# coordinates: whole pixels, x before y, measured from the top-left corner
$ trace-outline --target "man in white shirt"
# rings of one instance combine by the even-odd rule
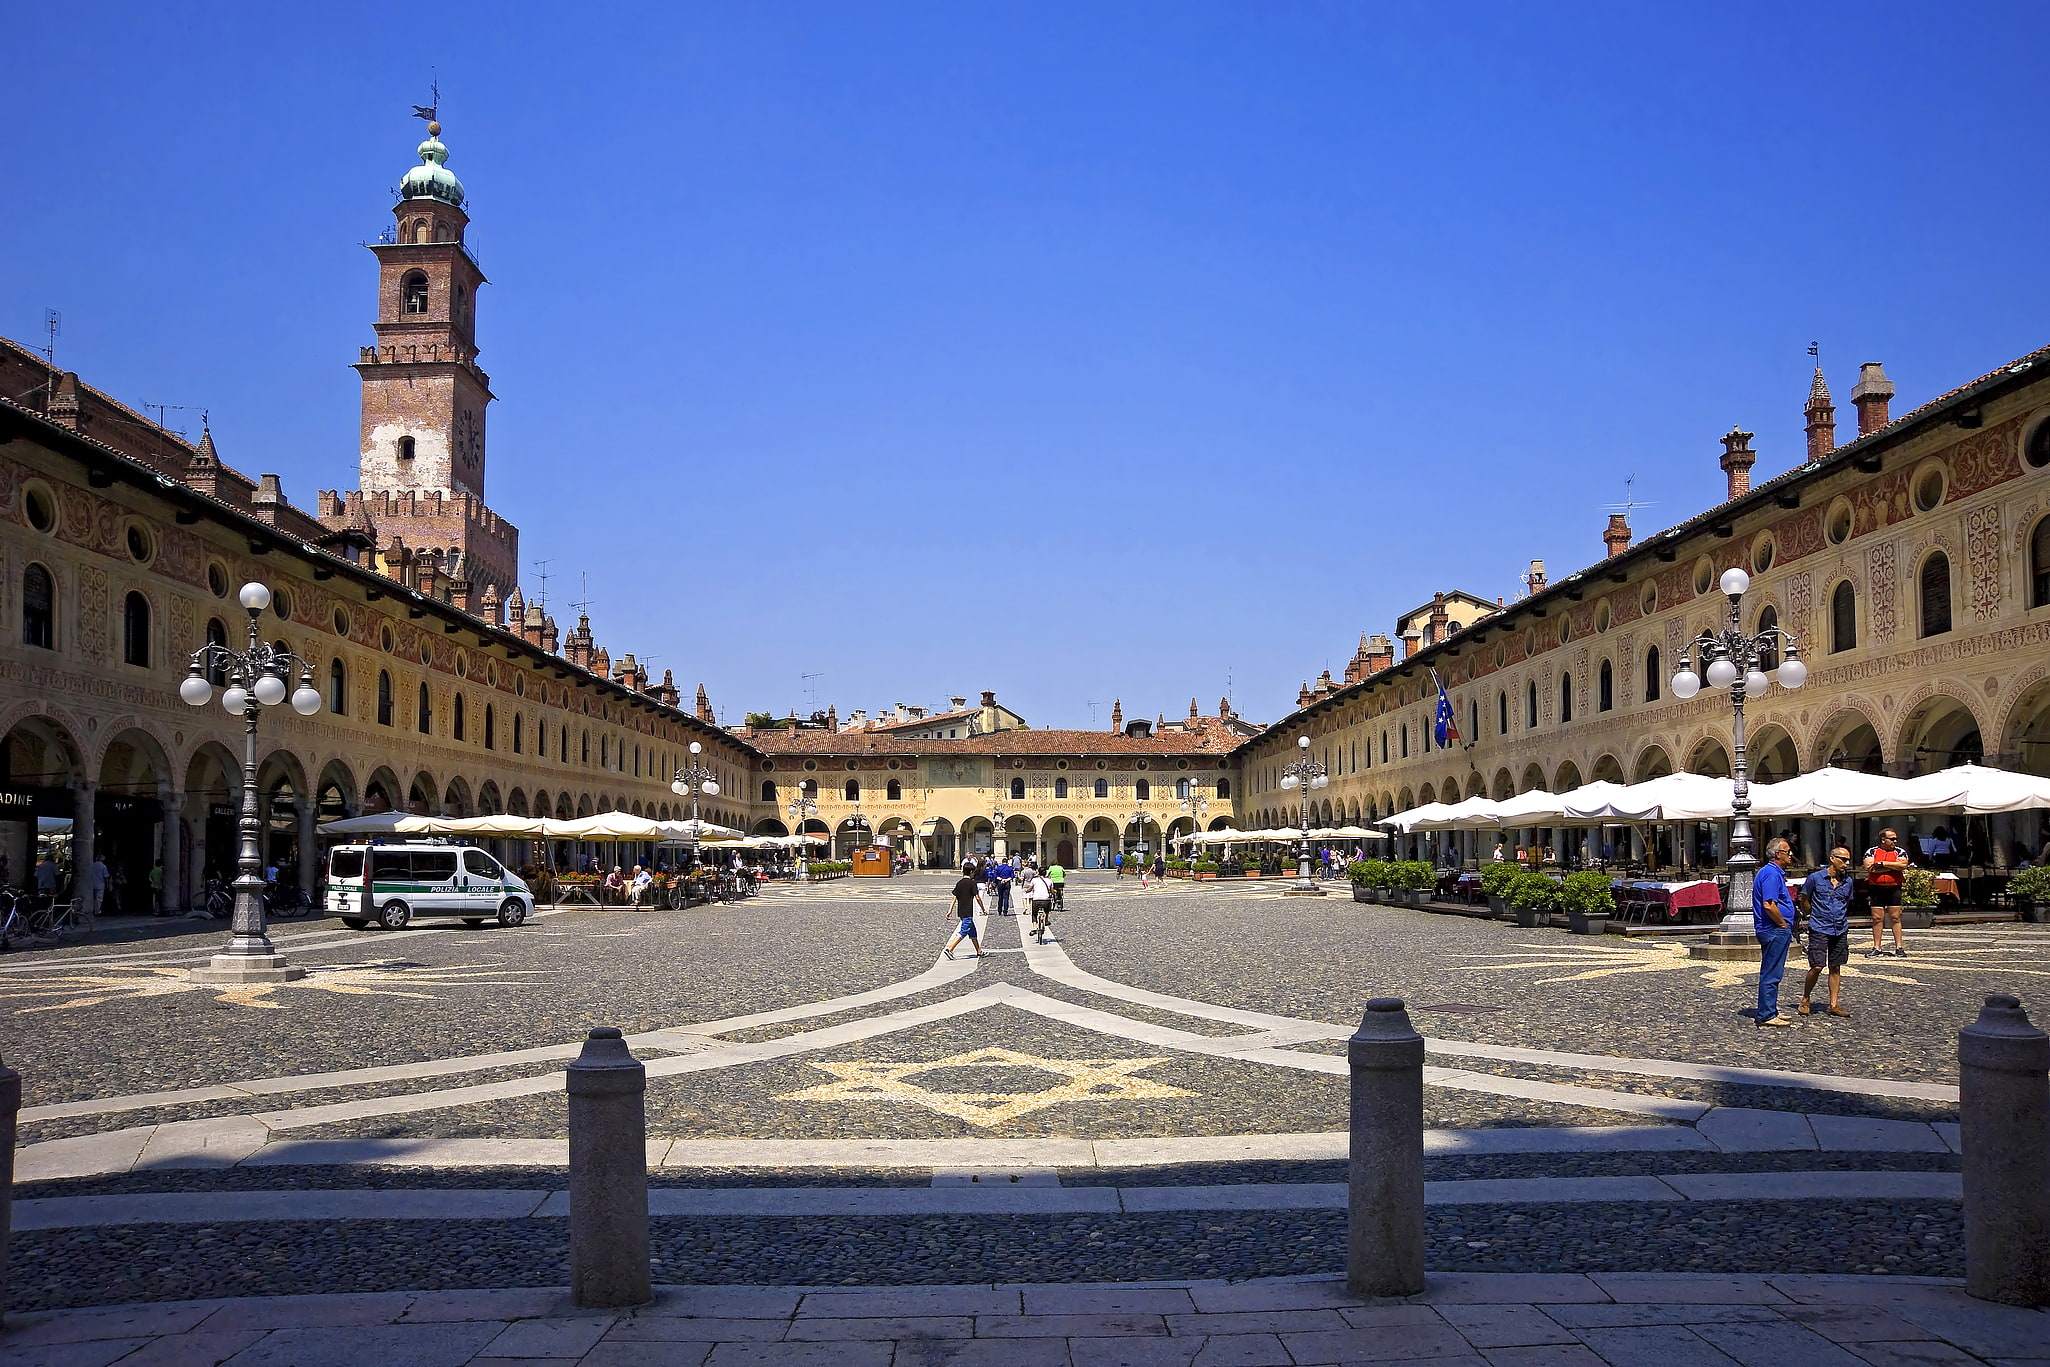
[[[1052,884],[1043,872],[1034,870],[1027,888],[1027,894],[1033,926],[1038,943],[1045,944],[1045,933],[1049,926],[1052,901]]]

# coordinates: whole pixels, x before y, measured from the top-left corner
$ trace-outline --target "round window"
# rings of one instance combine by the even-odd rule
[[[1713,564],[1706,556],[1697,561],[1694,569],[1693,580],[1694,592],[1698,595],[1706,595],[1715,583],[1717,578]]]
[[[892,759],[888,761],[887,767],[891,770],[899,770],[901,766],[900,760]]]
[[[1825,526],[1826,537],[1831,544],[1840,545],[1850,538],[1854,525],[1854,511],[1850,501],[1839,498],[1831,507],[1827,515]]]
[[[1918,511],[1927,512],[1933,510],[1942,502],[1946,487],[1945,473],[1941,466],[1932,466],[1924,471],[1917,477],[1914,487],[1914,502]]]
[[[1595,630],[1599,633],[1604,633],[1609,629],[1611,622],[1611,612],[1609,602],[1605,599],[1596,605],[1594,617]]]
[[[524,674],[515,674],[513,678],[513,690],[518,697],[525,697],[527,692]]]
[[[273,592],[272,603],[272,609],[280,620],[289,620],[292,614],[290,596],[282,589],[278,589]]]
[[[462,678],[468,678],[469,660],[466,652],[458,651],[455,658],[455,673]]]
[[[817,761],[812,759],[808,759],[803,762],[803,768],[807,771],[815,771],[817,768]]]
[[[147,564],[153,555],[153,542],[147,529],[139,523],[130,523],[126,529],[125,537],[127,550],[132,559],[140,564]]]
[[[390,627],[386,626],[381,630],[380,637],[381,648],[387,653],[392,653],[394,646],[394,635]]]
[[[25,490],[24,503],[25,514],[31,526],[38,532],[50,532],[55,524],[55,501],[49,490],[40,484],[32,484]]]
[[[423,664],[431,664],[433,657],[431,642],[424,640],[419,645],[419,655]]]
[[[1526,631],[1524,638],[1524,652],[1526,656],[1534,656],[1538,649],[1538,636],[1534,627]]]
[[[1762,574],[1769,570],[1774,562],[1775,552],[1775,544],[1769,536],[1760,538],[1753,548],[1752,555],[1752,569],[1754,574]]]
[[[1107,761],[1103,759],[1098,759],[1095,763],[1095,767],[1100,770],[1107,768]]]
[[[1188,759],[1179,759],[1176,763],[1176,768],[1185,770],[1190,767]]]
[[[207,583],[210,591],[216,598],[226,598],[228,591],[228,577],[224,566],[218,563],[210,563],[207,568]]]
[[[849,771],[855,771],[858,767],[858,762],[851,759],[845,762],[845,769]]]
[[[767,759],[763,761],[762,768],[765,771],[773,771],[776,766],[774,759]]]
[[[1570,620],[1562,618],[1558,625],[1557,638],[1559,643],[1563,645],[1569,642],[1571,635]]]
[[[1137,761],[1136,767],[1140,770],[1145,770],[1149,767],[1148,762],[1144,760]]]
[[[350,620],[346,612],[339,607],[334,610],[332,618],[334,631],[338,635],[346,637],[349,632]]]
[[[1506,665],[1507,653],[1505,645],[1498,644],[1493,653],[1494,664],[1498,669]],[[1382,709],[1377,705],[1374,715],[1379,716]]]
[[[1657,585],[1655,583],[1646,585],[1640,600],[1640,608],[1642,613],[1647,616],[1656,612],[1659,606]]]
[[[1055,767],[1060,770],[1064,770],[1068,768],[1068,761],[1064,759],[1056,761]]]
[[[489,686],[496,687],[498,682],[498,673],[495,664],[488,664],[486,672],[486,681]]]
[[[2038,424],[2028,438],[2025,448],[2025,457],[2031,468],[2042,468],[2050,464],[2050,419]]]

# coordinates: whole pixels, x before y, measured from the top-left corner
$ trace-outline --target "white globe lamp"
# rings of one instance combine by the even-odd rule
[[[1671,679],[1671,689],[1675,697],[1685,700],[1695,697],[1702,687],[1701,679],[1689,668],[1684,668]]]
[[[242,586],[239,593],[239,601],[244,608],[253,612],[259,612],[268,607],[272,600],[272,593],[263,583],[251,581]]]
[[[309,684],[303,683],[291,694],[291,706],[296,713],[303,716],[310,716],[319,711],[321,704],[321,695]]]
[[[709,796],[717,796],[720,790],[718,782],[708,780],[703,785],[702,791]]]
[[[232,715],[241,715],[245,710],[248,700],[248,695],[245,689],[238,684],[224,689],[221,696],[221,703],[225,711]]]
[[[1706,682],[1710,687],[1719,688],[1728,687],[1738,676],[1737,666],[1725,657],[1719,657],[1709,664],[1706,674]]]
[[[258,702],[265,706],[274,706],[283,701],[287,692],[286,682],[275,674],[264,673],[256,682],[253,690]]]
[[[197,707],[206,705],[212,698],[212,686],[202,674],[191,673],[181,682],[179,693],[182,700],[189,705]]]
[[[1745,689],[1747,696],[1755,697],[1763,694],[1769,686],[1770,681],[1766,673],[1753,667],[1745,674]]]
[[[1723,592],[1732,599],[1741,597],[1748,589],[1750,582],[1750,576],[1740,568],[1732,567],[1721,576],[1720,585]]]
[[[1804,662],[1797,658],[1786,658],[1777,670],[1778,682],[1784,689],[1799,689],[1804,684],[1807,676],[1807,668]]]

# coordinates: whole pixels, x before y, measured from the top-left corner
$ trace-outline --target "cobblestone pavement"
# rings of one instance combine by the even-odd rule
[[[347,1367],[380,1362],[442,1367],[523,1362],[716,1367],[1310,1367],[1361,1362],[1428,1362],[1449,1367],[1534,1367],[1538,1364],[1924,1364],[2040,1361],[2050,1315],[1971,1301],[1956,1285],[1931,1279],[1776,1276],[1625,1276],[1557,1273],[1515,1276],[1438,1274],[1418,1297],[1365,1302],[1328,1278],[1232,1284],[1215,1281],[1048,1285],[963,1284],[890,1288],[659,1287],[652,1304],[626,1311],[578,1310],[557,1287],[279,1296],[21,1315],[0,1345],[9,1367],[102,1367],[106,1364],[226,1363],[233,1367]]]
[[[1334,1271],[1343,1253],[1344,1044],[1368,996],[1404,995],[1432,1046],[1425,1082],[1432,1266],[1493,1271],[1696,1269],[1957,1274],[1955,1035],[1987,993],[2050,978],[2050,934],[2032,927],[1978,927],[1912,936],[1910,960],[1858,966],[1845,991],[1855,1015],[1764,1033],[1745,1018],[1756,969],[1677,958],[1677,949],[1485,922],[1230,886],[1076,880],[1053,944],[1031,944],[1014,919],[984,926],[985,957],[942,960],[948,878],[923,875],[881,883],[780,889],[742,906],[679,913],[555,912],[517,930],[424,927],[392,935],[286,922],[277,937],[310,978],[263,992],[205,988],[188,977],[221,940],[214,924],[158,923],[85,948],[16,956],[0,964],[0,1052],[24,1071],[17,1248],[18,1302],[54,1306],[236,1293],[250,1281],[301,1292],[550,1283],[561,1276],[561,1221],[532,1199],[498,1211],[495,1193],[561,1191],[566,1148],[560,1072],[591,1025],[621,1025],[647,1066],[659,1274],[675,1282],[884,1283],[1294,1275]],[[963,1168],[1030,1188],[1001,1199],[941,1192]],[[203,1224],[148,1203],[183,1192],[224,1194]],[[386,1194],[398,1206],[322,1206],[352,1191]]]

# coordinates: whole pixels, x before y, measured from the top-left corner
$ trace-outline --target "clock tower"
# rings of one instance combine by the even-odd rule
[[[430,118],[427,139],[416,148],[419,161],[400,181],[391,240],[370,245],[380,267],[375,345],[361,348],[356,368],[362,383],[359,491],[322,497],[322,519],[346,517],[349,499],[359,500],[383,548],[395,536],[481,599],[487,585],[505,597],[517,582],[517,530],[485,507],[486,409],[492,398],[487,374],[478,366],[475,330],[477,292],[487,281],[466,243],[465,189],[446,165],[449,153],[439,136],[442,126]]]

